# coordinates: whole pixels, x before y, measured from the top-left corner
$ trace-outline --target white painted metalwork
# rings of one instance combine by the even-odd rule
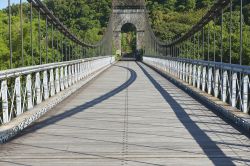
[[[27,108],[28,110],[33,108],[33,104],[32,93],[32,80],[30,79],[32,79],[30,74],[28,74],[26,78],[26,88],[27,98],[26,96],[27,104]]]
[[[3,123],[7,123],[9,120],[9,115],[8,110],[9,112],[8,101],[8,93],[7,80],[3,80],[1,83],[1,88],[2,104],[2,121]]]
[[[20,77],[17,77],[15,80],[15,86],[16,100],[16,112],[17,116],[22,114],[22,104],[21,89],[21,84]]]
[[[37,105],[71,86],[79,81],[105,67],[109,65],[115,61],[114,57],[110,56],[106,56],[102,57],[98,57],[79,60],[64,62],[43,65],[20,68],[3,71],[0,72],[0,90],[0,124],[4,124],[7,123],[14,118],[29,110],[33,108]]]
[[[250,94],[249,96],[250,83],[249,79],[250,73],[250,67],[248,66],[233,65],[221,63],[204,61],[186,59],[166,57],[144,57],[143,61],[148,64],[163,71],[165,71],[174,76],[195,87],[216,97],[229,104],[233,107],[240,109],[243,113],[250,113]],[[175,75],[176,71],[181,74]],[[179,63],[179,66],[174,64]]]
[[[43,73],[43,96],[44,100],[47,100],[49,97],[48,80],[47,70],[46,69]]]

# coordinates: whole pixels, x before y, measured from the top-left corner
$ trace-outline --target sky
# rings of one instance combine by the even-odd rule
[[[0,0],[0,9],[6,8],[8,5],[8,0]],[[11,4],[15,4],[20,3],[20,0],[10,0],[11,2]],[[27,0],[22,0],[22,2],[27,2]]]

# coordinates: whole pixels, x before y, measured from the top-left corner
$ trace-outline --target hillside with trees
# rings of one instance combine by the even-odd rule
[[[94,43],[100,40],[105,32],[111,11],[112,0],[43,0],[46,4],[65,25],[82,40],[89,43]],[[166,42],[174,39],[187,32],[194,24],[198,22],[211,6],[215,0],[147,0],[147,7],[149,14],[152,27],[157,37]],[[39,53],[42,52],[42,63],[45,58],[45,49],[44,44],[40,50],[37,42],[38,34],[38,13],[34,10],[32,26],[33,30],[33,40],[30,39],[30,30],[31,25],[29,20],[30,14],[29,4],[23,4],[23,15],[24,19],[23,23],[24,47],[25,65],[39,64]],[[9,58],[8,23],[8,10],[7,8],[0,11],[0,63],[1,65],[0,70],[9,68]],[[19,5],[14,5],[11,7],[12,13],[12,23],[13,57],[14,67],[20,67],[20,16]],[[250,65],[250,48],[249,44],[250,28],[250,2],[244,1],[245,2],[243,10],[244,16],[243,38],[244,42],[243,51],[245,65]],[[232,47],[233,49],[233,62],[237,64],[239,55],[239,21],[240,17],[239,10],[239,2],[235,0],[233,8],[233,31],[232,40],[234,44]],[[228,40],[229,36],[229,12],[227,8],[224,14],[225,25],[223,23],[223,36],[224,50],[225,57],[228,56],[228,52],[229,44]],[[40,25],[42,30],[42,34],[41,43],[45,44],[45,20],[41,19]],[[54,52],[49,47],[48,54],[50,63],[59,58],[54,56],[58,52]],[[216,31],[219,36],[220,31],[220,25],[217,19],[215,27],[209,26]],[[129,38],[136,35],[126,35],[126,41],[135,41]],[[34,43],[34,49],[30,51],[30,42]],[[33,63],[30,56],[33,52],[35,58]],[[129,42],[124,42],[124,48]],[[219,42],[217,42],[217,47],[219,48]],[[51,27],[48,32],[51,33]],[[219,49],[217,49],[217,53],[219,54]]]
[[[213,4],[215,0],[147,0],[147,7],[149,11],[149,15],[151,19],[151,23],[154,31],[157,37],[164,41],[171,41],[179,37],[187,32],[194,24],[198,22],[201,18],[210,8]],[[233,0],[232,25],[232,63],[239,64],[240,36],[240,1]],[[243,17],[244,21],[243,28],[243,61],[244,65],[250,65],[250,39],[249,41],[250,33],[250,1],[243,1]],[[230,23],[230,12],[229,7],[223,12],[223,21],[224,19],[223,28],[223,62],[229,62],[229,51]],[[209,26],[210,31],[215,31],[216,35],[216,45],[215,50],[216,56],[216,60],[220,61],[221,48],[220,39],[221,30],[220,25],[220,19],[215,19],[215,26],[211,23],[205,27],[205,35]],[[212,48],[210,51],[210,55],[214,55],[214,51]],[[192,57],[195,55],[185,55],[188,57]],[[212,40],[211,40],[209,45],[213,45]],[[207,50],[207,46],[205,46],[205,50]],[[207,41],[207,38],[204,39]]]

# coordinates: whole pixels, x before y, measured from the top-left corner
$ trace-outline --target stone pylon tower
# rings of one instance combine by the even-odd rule
[[[145,1],[143,0],[113,0],[113,11],[112,15],[114,39],[114,45],[116,50],[121,50],[121,31],[123,26],[128,23],[132,24],[136,27],[137,37],[137,43],[136,41],[137,50],[139,50],[143,49],[143,45],[145,29],[146,20],[145,11]]]

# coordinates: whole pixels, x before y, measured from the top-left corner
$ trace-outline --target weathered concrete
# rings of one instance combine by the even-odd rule
[[[113,64],[110,64],[92,73],[81,80],[77,82],[72,86],[71,86],[63,91],[60,92],[56,95],[36,106],[33,109],[23,113],[23,114],[17,117],[8,123],[0,126],[0,144],[3,143],[7,142],[8,140],[12,138],[16,135],[21,132],[30,125],[59,103],[61,102],[75,92],[85,84],[97,76]]]
[[[190,84],[169,73],[164,70],[159,66],[157,67],[151,63],[144,61],[144,63],[151,67],[169,80],[187,93],[191,95],[209,107],[214,110],[215,113],[232,122],[233,124],[241,129],[246,133],[250,134],[250,115],[243,112],[238,109],[233,107],[229,104],[224,102],[218,98],[214,96],[203,91],[192,84]]]
[[[138,166],[155,165],[159,166],[168,165],[218,165],[222,166],[237,165],[249,165],[250,143],[249,139],[231,126],[218,117],[210,110],[204,106],[151,69],[142,64],[137,65],[135,62],[121,62],[110,68],[99,77],[83,87],[76,93],[60,104],[52,111],[48,113],[34,125],[24,131],[24,133],[8,143],[0,146],[0,165],[53,165],[116,166],[121,165]]]

